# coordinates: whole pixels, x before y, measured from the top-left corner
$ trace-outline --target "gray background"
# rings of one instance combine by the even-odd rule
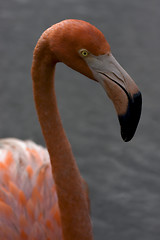
[[[136,135],[130,143],[123,143],[120,136],[118,123],[114,108],[99,85],[61,64],[57,65],[56,78],[56,88],[59,108],[64,125],[82,174],[89,184],[92,206],[92,215],[95,240],[122,240],[156,240],[160,239],[160,126],[160,110],[159,106],[160,78],[160,0],[136,0],[132,1],[122,0],[67,0],[44,0],[1,0],[0,5],[0,131],[0,137],[15,137],[23,139],[31,139],[40,144],[44,144],[34,107],[30,71],[32,59],[32,53],[37,40],[43,31],[54,23],[67,18],[74,18],[86,20],[98,27],[103,32],[111,46],[112,52],[117,59],[137,83],[143,95],[143,108],[142,117]]]

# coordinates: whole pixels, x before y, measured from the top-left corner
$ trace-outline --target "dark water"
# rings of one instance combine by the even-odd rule
[[[56,75],[56,85],[59,108],[66,131],[71,143],[82,174],[88,182],[92,201],[92,212],[95,240],[129,240],[160,240],[160,114],[160,37],[160,0],[136,0],[132,1],[122,0],[104,0],[100,1],[90,0],[53,0],[40,1],[22,0],[1,0],[0,5],[0,108],[1,112],[0,123],[0,137],[15,137],[23,139],[31,139],[40,144],[44,144],[34,108],[32,96],[32,86],[30,72],[32,57],[32,52],[37,40],[43,31],[51,25],[65,18],[74,18],[86,20],[100,28],[108,39],[115,57],[134,79],[143,93],[143,111],[141,121],[134,139],[129,143],[123,143],[120,137],[118,121],[112,105],[99,85],[71,70],[62,64],[58,64]]]

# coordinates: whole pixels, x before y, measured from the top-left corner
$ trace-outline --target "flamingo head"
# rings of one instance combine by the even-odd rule
[[[121,128],[121,135],[124,141],[130,141],[134,135],[140,118],[142,101],[141,94],[136,84],[132,79],[116,60],[111,53],[110,47],[103,34],[97,28],[90,24],[86,22],[79,20],[65,20],[61,22],[52,26],[51,30],[48,34],[50,35],[50,46],[51,50],[54,54],[57,60],[64,63],[70,67],[75,70],[100,83],[109,97],[112,101],[115,107],[117,113]]]

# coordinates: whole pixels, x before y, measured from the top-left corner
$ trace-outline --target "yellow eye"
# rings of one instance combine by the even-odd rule
[[[83,57],[89,56],[87,55],[89,54],[87,50],[83,49],[85,50],[81,50],[80,53]]]

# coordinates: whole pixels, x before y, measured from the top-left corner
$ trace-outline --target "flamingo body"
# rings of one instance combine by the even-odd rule
[[[0,141],[0,239],[7,240],[20,240],[24,239],[31,240],[52,240],[52,239],[56,240],[62,239],[62,235],[60,218],[58,204],[57,196],[55,188],[55,184],[52,175],[48,152],[45,148],[39,146],[31,141],[23,141],[15,139],[4,139]]]

